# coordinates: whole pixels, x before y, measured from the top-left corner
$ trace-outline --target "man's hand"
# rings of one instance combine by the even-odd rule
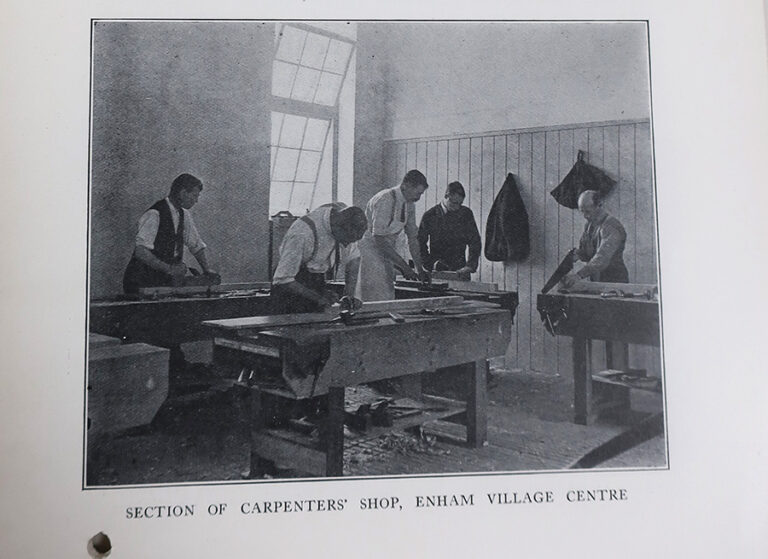
[[[456,272],[461,279],[464,280],[469,281],[471,277],[472,270],[469,267],[465,266],[456,270]]]
[[[561,281],[562,284],[566,289],[571,287],[577,282],[582,280],[578,274],[572,272],[563,277]]]
[[[175,286],[179,286],[183,284],[183,280],[187,272],[187,266],[182,262],[172,264],[171,263],[169,273],[171,276],[172,284]]]
[[[419,276],[419,280],[423,283],[431,283],[431,276],[429,272],[426,269],[422,268],[419,273],[418,276]]]
[[[405,267],[401,269],[401,271],[406,280],[416,281],[420,281],[420,276],[414,270],[409,267]]]

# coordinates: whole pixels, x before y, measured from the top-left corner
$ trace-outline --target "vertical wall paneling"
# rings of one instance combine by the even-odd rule
[[[448,182],[451,182],[459,180],[459,140],[453,139],[448,142]],[[444,192],[439,193],[439,199],[442,199]]]
[[[474,138],[473,136],[470,141],[469,180],[469,190],[471,194],[469,202],[469,206],[474,213],[480,230],[484,231],[484,222],[482,211],[482,193],[481,189],[482,183],[481,179],[482,163],[482,137]],[[482,266],[480,266],[474,279],[482,281],[483,276],[482,271]]]
[[[578,237],[574,240],[574,224],[576,211],[558,204],[558,245],[557,260],[558,264],[569,250],[578,242]],[[558,135],[558,153],[559,165],[558,184],[562,181],[570,170],[574,162],[574,130],[559,130]],[[558,337],[558,374],[569,377],[572,373],[572,346],[571,339],[566,337]]]
[[[528,208],[525,192],[519,180],[519,135],[515,134],[506,135],[506,167],[504,176],[501,180],[500,188],[506,178],[506,173],[510,173],[514,174],[524,202]],[[525,265],[525,263],[510,262],[504,265],[505,271],[504,286],[506,290],[519,291],[519,270],[521,265]],[[519,326],[513,326],[511,340],[506,355],[507,366],[510,367],[518,368],[518,354]],[[515,319],[515,323],[519,325],[519,315]]]
[[[545,132],[533,132],[532,137],[532,195],[534,218],[533,216],[531,263],[533,267],[531,277],[531,312],[535,313],[535,295],[541,288],[546,280],[544,265],[546,240],[544,237],[546,229],[546,222],[545,201],[548,194],[546,190],[545,164],[546,138]],[[544,340],[545,330],[538,324],[532,325],[531,363],[534,370],[541,371],[546,370],[547,366],[544,360]]]
[[[428,144],[427,161],[428,159],[427,178],[429,187],[425,194],[428,201],[426,205],[427,210],[435,205],[438,192],[440,189],[438,177],[438,168],[439,164],[438,155],[438,147],[437,142],[431,140]]]
[[[535,220],[535,209],[532,173],[533,162],[532,157],[532,133],[523,133],[518,136],[519,146],[519,174],[521,195],[525,204],[529,215],[531,251],[526,263],[520,265],[518,269],[519,291],[519,304],[516,316],[518,335],[518,368],[533,369],[532,362],[532,330],[539,327],[539,322],[535,307],[535,292],[532,280],[532,272],[534,265],[534,252],[533,233],[536,228]]]
[[[618,180],[617,188],[620,196],[620,208],[617,216],[625,226],[627,238],[624,254],[625,263],[628,269],[630,281],[637,281],[635,266],[637,241],[635,228],[636,184],[634,158],[635,151],[634,138],[634,126],[620,126],[617,141],[619,156],[617,176]]]
[[[485,232],[487,225],[487,220],[493,200],[494,178],[494,138],[491,136],[483,137],[482,150],[482,173],[481,177],[482,191],[481,218],[482,222],[481,231]],[[491,283],[495,281],[493,273],[493,263],[482,257],[480,265],[482,281]]]
[[[578,128],[573,131],[573,154],[570,169],[577,160],[578,152],[581,151],[585,152],[588,161],[589,143],[589,134],[587,128]],[[584,228],[584,221],[578,211],[574,209],[574,218],[573,222],[574,228],[574,243],[578,243]]]
[[[506,158],[507,148],[507,136],[495,136],[494,141],[493,168],[493,192],[491,204],[495,200],[503,184],[506,174],[507,162]],[[502,289],[506,289],[505,272],[505,266],[504,262],[494,262],[492,267],[493,269],[493,282],[497,284]],[[490,212],[490,205],[488,210]]]
[[[412,168],[420,171],[426,175],[427,169],[427,142],[417,142],[416,160],[415,164]],[[421,217],[428,207],[427,203],[426,196],[422,195],[420,199],[416,204],[416,211],[417,223],[420,221]]]
[[[437,143],[436,176],[436,181],[432,190],[432,206],[436,205],[443,197],[447,185],[450,180],[448,174],[448,141],[442,140]]]
[[[555,269],[559,262],[559,205],[550,193],[559,183],[559,150],[558,137],[559,131],[555,130],[546,132],[544,156],[545,160],[543,197],[544,201],[544,244],[543,251],[544,259],[542,285]],[[544,363],[551,363],[555,366],[553,372],[557,373],[559,337],[554,337],[544,332],[543,336],[544,344]]]
[[[465,204],[470,207],[472,192],[470,186],[470,177],[469,173],[470,163],[470,139],[460,139],[458,142],[458,180],[461,182],[465,189],[466,195]]]
[[[393,141],[385,150],[385,167],[391,184],[396,184],[408,168],[417,168],[426,173],[430,186],[419,207],[418,215],[441,200],[448,182],[459,179],[467,193],[465,204],[473,210],[484,245],[487,219],[491,206],[508,173],[514,173],[529,216],[532,255],[524,262],[491,263],[482,258],[475,280],[497,283],[501,289],[516,290],[520,301],[507,353],[507,366],[561,375],[572,374],[570,339],[546,335],[536,309],[536,295],[567,251],[577,245],[584,227],[584,220],[577,211],[560,206],[549,193],[573,167],[579,150],[584,151],[588,162],[601,168],[618,182],[614,190],[605,202],[606,209],[621,220],[627,231],[627,245],[624,254],[631,280],[640,283],[656,283],[655,227],[652,182],[652,151],[649,122],[627,122],[595,124],[448,137]],[[660,374],[660,357],[657,349],[631,346],[630,365],[647,369],[652,374]],[[604,343],[593,343],[593,367],[605,367]]]

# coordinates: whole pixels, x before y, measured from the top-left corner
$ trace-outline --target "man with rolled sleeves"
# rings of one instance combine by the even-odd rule
[[[184,172],[173,181],[168,196],[152,205],[139,219],[134,251],[123,276],[123,285],[125,293],[130,294],[137,293],[139,288],[146,287],[181,285],[188,270],[183,261],[185,245],[201,266],[203,273],[218,277],[209,265],[206,254],[206,245],[199,235],[190,211],[197,202],[204,185],[199,179]]]

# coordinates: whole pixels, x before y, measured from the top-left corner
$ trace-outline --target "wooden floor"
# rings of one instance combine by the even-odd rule
[[[588,452],[629,429],[631,425],[602,422],[589,426],[572,424],[571,387],[568,380],[553,375],[527,374],[495,370],[489,379],[488,445],[478,449],[450,443],[432,435],[429,429],[410,433],[398,432],[368,439],[349,438],[345,454],[344,474],[354,476],[420,475],[436,473],[485,472],[515,472],[566,469]],[[192,394],[169,399],[150,427],[99,441],[93,445],[87,477],[87,486],[226,481],[240,480],[248,467],[247,433],[237,422],[237,405],[230,395],[224,392],[211,395]],[[599,468],[666,468],[666,445],[660,435],[601,464]],[[633,407],[652,409],[657,404],[636,399],[633,390]],[[303,477],[300,472],[280,470],[280,477]]]

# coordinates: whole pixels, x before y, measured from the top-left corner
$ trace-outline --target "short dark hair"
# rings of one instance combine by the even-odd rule
[[[360,234],[361,237],[368,227],[368,222],[364,211],[360,208],[356,206],[352,206],[339,210],[340,224],[345,230]]]
[[[413,169],[408,171],[405,175],[402,181],[403,184],[408,184],[412,186],[422,186],[426,189],[428,186],[427,180],[424,174],[417,170]]]
[[[454,182],[449,183],[446,190],[445,196],[447,197],[451,195],[459,195],[463,198],[467,197],[466,196],[465,189],[461,183],[457,181],[452,181]]]
[[[171,186],[170,193],[171,196],[176,196],[183,190],[187,190],[198,189],[202,190],[203,186],[202,181],[190,174],[184,173],[175,178]]]

